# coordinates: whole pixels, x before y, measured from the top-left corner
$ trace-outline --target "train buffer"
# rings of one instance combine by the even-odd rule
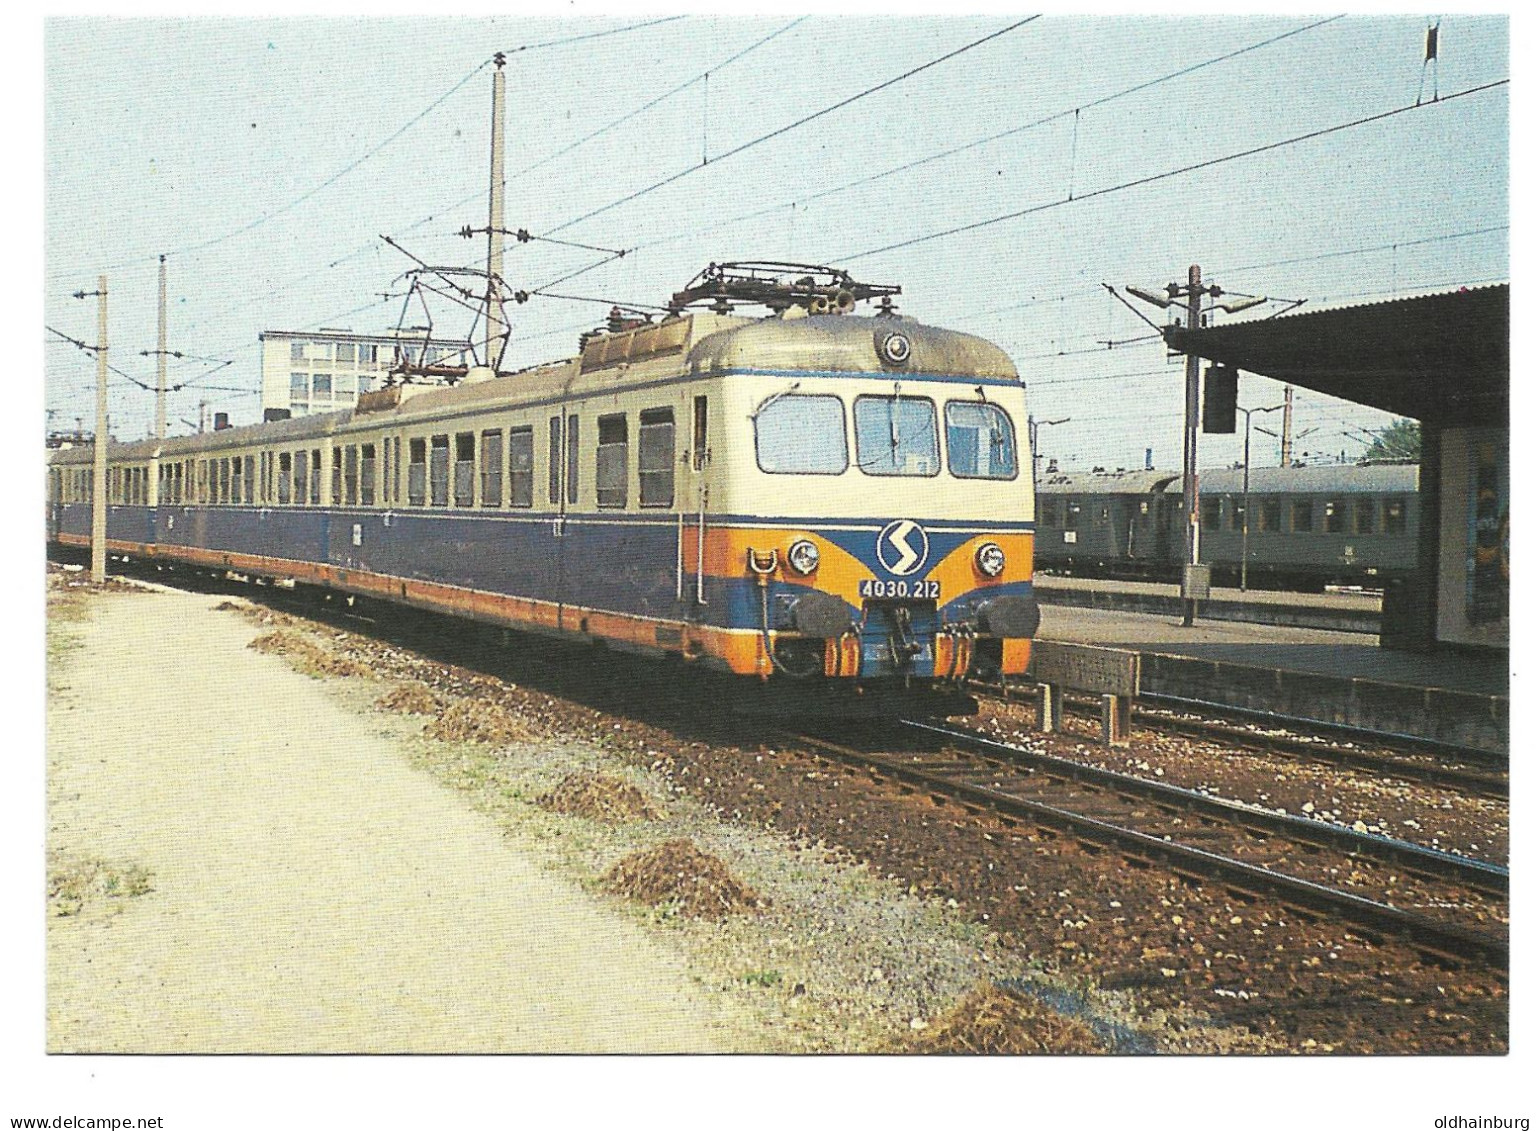
[[[1104,745],[1121,747],[1129,744],[1132,701],[1139,695],[1140,673],[1140,653],[1131,650],[1041,640],[1034,642],[1028,674],[1036,683],[1040,730],[1051,733],[1062,726],[1062,693],[1067,690],[1100,696],[1103,739]]]

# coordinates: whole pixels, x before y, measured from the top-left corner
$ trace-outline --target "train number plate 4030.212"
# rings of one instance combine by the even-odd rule
[[[860,582],[859,589],[860,596],[870,598],[888,598],[928,600],[941,600],[941,583],[936,580],[922,580],[916,581],[869,578]]]

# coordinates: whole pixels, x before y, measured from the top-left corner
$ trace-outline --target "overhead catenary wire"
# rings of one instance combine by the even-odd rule
[[[1443,107],[1456,100],[1508,86],[1509,80],[1504,78],[1465,89],[1444,97],[1439,103],[1410,104],[1314,130],[1287,138],[1096,189],[1071,199],[1056,199],[985,219],[924,234],[877,247],[835,256],[835,261],[849,262],[992,226],[1000,223],[1113,194],[1321,138],[1352,129],[1394,118],[1407,113]]]
[[[741,144],[699,164],[692,164],[681,171],[556,226],[543,234],[550,235],[563,231],[665,187],[703,169],[729,159],[761,144],[801,127],[873,94],[877,93],[1039,19],[1037,14],[1016,22],[899,74]]]

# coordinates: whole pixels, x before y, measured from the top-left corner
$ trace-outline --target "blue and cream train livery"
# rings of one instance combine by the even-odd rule
[[[115,554],[293,581],[536,632],[561,634],[662,654],[769,682],[919,691],[972,677],[1024,672],[1039,617],[1032,586],[1033,500],[1023,386],[1009,357],[987,341],[888,314],[811,313],[795,304],[761,320],[698,310],[586,339],[579,357],[495,378],[484,369],[451,386],[402,383],[361,396],[356,409],[171,439],[110,446],[108,549]],[[72,547],[90,543],[90,444],[49,452],[49,540]]]

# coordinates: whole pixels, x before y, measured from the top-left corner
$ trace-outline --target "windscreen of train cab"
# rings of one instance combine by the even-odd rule
[[[754,413],[757,462],[762,471],[775,473],[802,474],[841,474],[848,466],[848,453],[842,400],[835,396],[784,393],[770,397]]]
[[[883,476],[935,476],[941,471],[935,405],[928,398],[892,396],[858,396],[854,405],[857,458],[857,465],[865,474]]]
[[[965,478],[1014,479],[1017,473],[1013,427],[1007,414],[998,406],[980,402],[950,401],[945,409],[949,469],[952,475]]]

